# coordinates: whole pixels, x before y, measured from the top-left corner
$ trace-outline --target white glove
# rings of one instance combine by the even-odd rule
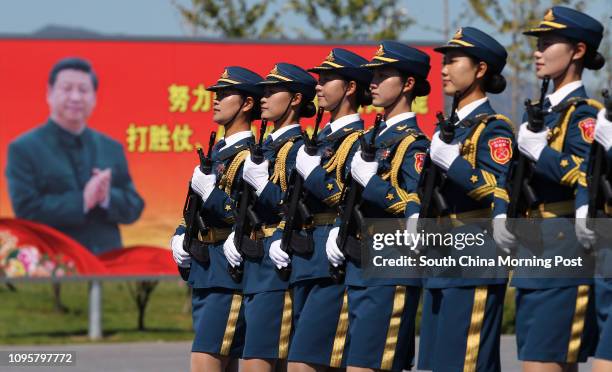
[[[297,153],[296,163],[296,167],[300,175],[305,179],[306,179],[315,168],[320,165],[321,161],[321,156],[317,155],[308,155],[305,150],[305,146],[303,144],[299,149]]]
[[[605,117],[605,108],[599,111],[597,118],[597,124],[596,124],[594,137],[596,141],[602,145],[606,151],[609,151],[612,146],[612,122],[607,120]]]
[[[269,255],[272,261],[278,269],[286,267],[290,264],[291,260],[288,254],[281,249],[281,239],[272,242],[269,251]]]
[[[226,240],[223,245],[223,252],[227,260],[232,267],[238,267],[243,260],[234,243],[234,231],[232,231]]]
[[[329,261],[334,267],[338,267],[340,265],[345,261],[345,257],[339,248],[336,242],[338,235],[339,231],[339,227],[335,227],[330,230],[326,243],[326,253]]]
[[[506,225],[507,219],[507,214],[499,214],[492,219],[493,236],[494,240],[499,248],[507,254],[509,254],[512,252],[512,248],[515,248],[518,244],[516,237],[508,230]]]
[[[430,148],[430,152],[431,160],[437,165],[446,171],[448,170],[456,158],[460,156],[460,143],[454,143],[448,144],[441,140],[439,136],[439,131],[433,136]]]
[[[378,167],[378,162],[376,161],[368,162],[362,159],[361,149],[354,154],[351,164],[351,176],[360,184],[365,188],[372,177],[376,174]]]
[[[583,205],[576,210],[575,218],[575,230],[577,239],[580,244],[585,248],[589,249],[596,244],[597,237],[595,232],[587,228],[586,224],[587,220],[588,212],[588,205]]]
[[[190,267],[191,263],[191,258],[189,254],[183,249],[183,245],[185,234],[177,235],[172,237],[171,242],[171,247],[174,261],[176,262],[178,266],[185,268]]]
[[[527,123],[523,123],[520,127],[517,140],[518,144],[519,151],[521,152],[533,161],[537,162],[542,152],[548,143],[547,139],[550,130],[546,129],[536,133],[531,131],[527,127]]]
[[[415,213],[408,217],[406,224],[406,229],[408,234],[410,234],[409,242],[411,243],[410,249],[418,253],[422,250],[418,243],[418,230],[417,232],[418,224],[418,220],[419,214]]]
[[[257,196],[259,196],[267,184],[269,177],[268,170],[269,164],[268,160],[264,160],[261,164],[255,164],[251,159],[249,154],[244,161],[243,172],[243,179],[248,182],[251,186],[255,188]]]
[[[205,202],[208,198],[214,189],[216,184],[216,176],[212,173],[208,175],[202,173],[198,166],[196,166],[193,173],[191,181],[191,187],[202,199]]]

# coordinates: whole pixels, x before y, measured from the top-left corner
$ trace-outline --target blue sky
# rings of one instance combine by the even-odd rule
[[[122,34],[140,36],[185,36],[190,34],[190,28],[185,26],[172,0],[6,0],[2,0],[0,6],[0,33],[30,33],[46,25],[52,24],[86,28],[102,33]],[[412,27],[402,35],[402,39],[412,41],[431,41],[444,39],[441,33],[428,29],[428,25],[441,26],[444,0],[402,0],[412,17],[418,19],[418,24]],[[612,0],[588,0],[586,11],[598,17],[605,14],[612,15]],[[461,12],[466,6],[466,0],[448,0],[450,9],[450,24],[456,23]],[[305,21],[289,14],[286,22],[304,28],[308,27]],[[487,25],[476,22],[474,26],[481,27],[486,31]],[[183,4],[189,4],[190,0],[174,0]],[[279,6],[284,2],[279,0],[275,3]],[[500,0],[505,3],[511,0]]]

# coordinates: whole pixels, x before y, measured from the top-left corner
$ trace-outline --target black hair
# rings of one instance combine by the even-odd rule
[[[480,62],[487,63],[487,71],[484,76],[482,88],[486,92],[494,94],[498,94],[504,91],[507,85],[506,79],[504,77],[501,73],[491,71],[488,63],[477,58],[472,55],[465,53],[476,66]]]
[[[425,96],[429,95],[431,89],[424,78],[418,77],[410,73],[400,69],[398,67],[392,66],[398,71],[402,79],[403,84],[407,83],[408,78],[412,77],[415,81],[414,87],[411,92],[409,92],[410,95],[408,100],[413,101],[417,97],[421,96]]]
[[[594,50],[587,46],[587,51],[584,57],[584,67],[591,70],[600,70],[605,64],[605,60],[603,56],[598,52]]]
[[[600,70],[605,64],[605,60],[603,56],[593,47],[582,40],[576,39],[564,35],[560,36],[575,46],[580,42],[585,43],[586,49],[583,59],[582,67],[592,70]]]
[[[251,97],[253,101],[253,106],[249,113],[248,120],[250,122],[260,119],[261,115],[261,112],[260,97],[256,97],[251,94],[249,94],[246,92],[241,91],[240,94],[243,101],[244,103],[248,97]]]
[[[484,87],[485,92],[489,92],[493,94],[498,94],[504,91],[507,85],[506,80],[502,74],[496,73],[487,73],[485,75],[484,84],[483,89]]]
[[[313,117],[316,113],[316,107],[314,103],[314,101],[310,101],[306,102],[307,101],[302,101],[301,106],[300,104],[298,115],[301,117],[308,118]]]
[[[355,98],[357,105],[365,107],[371,105],[372,103],[372,97],[371,92],[369,88],[369,84],[365,85],[367,84],[360,82],[356,82],[357,84]]]
[[[415,84],[413,98],[415,98],[419,96],[428,96],[431,90],[430,86],[426,83],[426,79],[415,77],[414,76],[415,82]]]
[[[50,72],[48,80],[48,84],[52,87],[55,83],[58,75],[61,71],[70,69],[71,70],[76,70],[84,72],[90,75],[91,80],[95,90],[97,91],[98,87],[98,81],[97,76],[91,65],[87,60],[77,57],[67,57],[57,62],[52,68]]]

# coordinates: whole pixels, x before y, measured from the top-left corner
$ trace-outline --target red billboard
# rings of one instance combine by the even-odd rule
[[[133,224],[121,226],[123,245],[148,245],[165,247],[179,220],[188,182],[197,159],[195,149],[200,144],[206,144],[210,131],[218,129],[212,121],[212,93],[204,89],[218,80],[225,66],[238,65],[246,67],[264,76],[270,71],[276,62],[289,62],[308,68],[316,65],[326,58],[331,48],[337,46],[351,50],[369,59],[375,54],[378,45],[221,42],[181,41],[1,39],[0,77],[3,87],[0,91],[0,217],[13,217],[5,176],[7,145],[21,134],[47,121],[48,111],[46,100],[47,79],[50,69],[59,59],[69,56],[77,56],[90,60],[100,81],[96,107],[88,125],[120,142],[124,146],[130,172],[136,188],[147,204],[139,220]],[[420,48],[431,56],[432,67],[429,80],[432,87],[431,95],[415,102],[414,109],[419,115],[420,123],[429,135],[435,119],[435,112],[443,108],[440,76],[441,58],[429,45]],[[369,107],[362,114],[369,126],[373,122],[375,110]],[[301,123],[305,126],[312,126],[312,118]]]

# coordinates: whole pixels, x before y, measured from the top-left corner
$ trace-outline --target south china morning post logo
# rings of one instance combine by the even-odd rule
[[[408,227],[405,219],[370,219],[367,223],[367,232],[363,237],[365,241],[362,247],[362,265],[364,276],[370,278],[425,278],[434,277],[457,278],[507,278],[510,272],[514,270],[515,276],[556,278],[577,277],[587,277],[592,275],[593,259],[579,250],[561,250],[555,253],[539,252],[517,256],[498,249],[492,237],[490,220],[456,224],[425,223],[417,229]]]

